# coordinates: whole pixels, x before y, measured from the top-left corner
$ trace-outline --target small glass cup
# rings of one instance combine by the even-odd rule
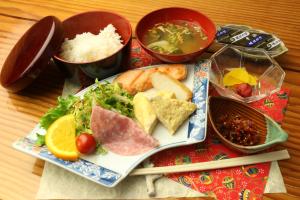
[[[239,47],[231,45],[227,45],[218,51],[211,57],[210,80],[220,95],[228,97],[248,103],[259,100],[276,92],[280,90],[282,84],[285,76],[285,72],[280,66],[273,58],[269,56],[265,50],[259,49]],[[252,91],[250,96],[245,97],[241,96],[231,87],[225,87],[223,83],[223,79],[225,74],[236,68],[241,68],[241,67],[245,68],[248,73],[257,78],[257,83],[255,86],[251,86]]]

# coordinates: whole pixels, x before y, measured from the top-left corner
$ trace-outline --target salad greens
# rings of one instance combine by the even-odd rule
[[[95,153],[98,155],[103,155],[107,154],[107,151],[101,146],[103,145],[97,144]]]
[[[133,96],[128,93],[122,89],[120,85],[116,83],[114,84],[107,82],[101,83],[96,80],[96,87],[91,88],[84,94],[83,98],[71,95],[65,98],[59,97],[58,100],[58,105],[54,108],[51,109],[41,118],[40,123],[42,128],[46,129],[57,119],[67,114],[73,114],[75,118],[76,126],[76,135],[79,135],[84,132],[92,134],[90,127],[90,120],[93,106],[98,105],[106,109],[114,111],[126,116],[132,118],[134,117],[133,104]],[[40,146],[45,143],[41,134],[37,134],[38,139],[36,144]],[[100,147],[98,151],[101,152],[105,151]]]
[[[120,85],[116,83],[112,84],[108,82],[102,83],[102,84],[97,81],[96,80],[97,86],[96,88],[92,90],[95,96],[96,104],[101,106],[102,107],[119,113],[128,117],[132,118],[134,117],[133,104],[132,99],[133,101],[133,96],[128,93],[124,90],[122,89]]]
[[[38,133],[36,133],[37,137],[37,139],[35,143],[37,146],[43,146],[45,143],[45,135],[42,135]]]
[[[84,95],[83,99],[79,100],[80,101],[75,102],[74,107],[74,112],[73,112],[75,119],[76,131],[76,135],[80,135],[79,134],[84,132],[89,133],[91,134],[92,132],[90,128],[90,120],[93,104],[93,94],[90,94],[89,92]]]
[[[90,119],[93,106],[98,105],[106,109],[114,111],[126,116],[133,118],[134,116],[132,99],[134,98],[125,91],[117,84],[112,84],[108,82],[102,83],[96,81],[97,86],[94,88],[92,88],[84,94],[83,99],[75,103],[74,107],[74,111],[73,113],[75,117],[76,123],[76,133],[79,134],[83,132],[92,133],[90,126]]]
[[[70,95],[66,98],[58,97],[58,104],[55,108],[51,108],[40,120],[40,124],[42,128],[46,129],[57,119],[67,114],[72,113],[74,103],[79,100],[79,97],[73,96],[74,95]]]

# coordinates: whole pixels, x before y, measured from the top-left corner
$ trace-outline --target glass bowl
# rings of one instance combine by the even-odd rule
[[[279,91],[283,82],[285,76],[285,72],[273,58],[269,56],[265,50],[232,46],[233,45],[227,45],[212,55],[211,60],[210,76],[210,80],[220,95],[228,97],[248,103],[259,100],[275,92]],[[254,78],[254,85],[253,80],[251,85],[246,83],[242,83],[228,86],[228,77],[232,80],[232,76],[225,75],[233,70],[238,71],[237,68],[244,68],[249,75]],[[243,80],[244,76],[238,76],[233,78],[236,80]],[[226,87],[224,84],[224,77],[227,76],[226,83]]]

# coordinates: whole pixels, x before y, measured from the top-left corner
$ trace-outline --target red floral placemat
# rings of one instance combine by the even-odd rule
[[[289,94],[289,90],[285,88],[283,88],[278,92],[258,101],[251,103],[250,106],[257,108],[257,109],[271,117],[276,121],[279,123],[281,123],[284,117],[285,112],[288,101]]]
[[[234,167],[230,168],[206,171],[171,174],[167,176],[173,180],[193,189],[206,194],[209,196],[224,200],[233,199],[261,199],[267,181],[270,168],[270,163],[263,163],[249,166]],[[208,137],[205,142],[200,144],[172,149],[159,153],[152,157],[151,161],[155,163],[155,166],[177,165],[215,160],[228,159],[240,156],[241,155],[227,148],[214,138]]]
[[[147,66],[151,65],[160,64],[161,62],[161,61],[150,55],[140,46],[136,39],[133,39],[131,44],[130,61],[130,62],[127,68],[130,69],[132,69]]]

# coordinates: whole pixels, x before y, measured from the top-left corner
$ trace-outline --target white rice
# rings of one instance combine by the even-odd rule
[[[100,30],[99,34],[95,35],[89,32],[86,32],[81,34],[77,34],[75,38],[70,40],[66,38],[62,45],[62,52],[60,53],[60,57],[70,62],[90,62],[104,58],[108,57],[116,52],[123,46],[121,36],[116,32],[116,28],[111,24],[109,24],[102,30]]]

